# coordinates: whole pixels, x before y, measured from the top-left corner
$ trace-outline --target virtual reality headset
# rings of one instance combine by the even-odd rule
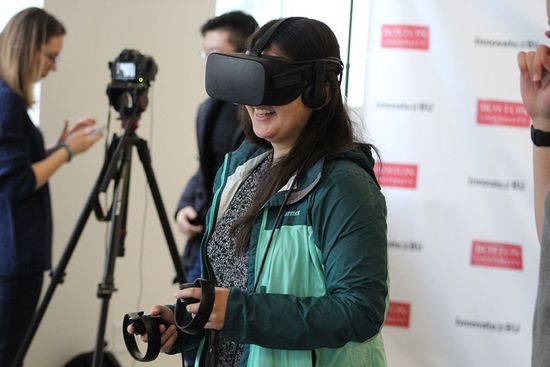
[[[243,54],[233,54],[211,53],[207,59],[205,84],[208,95],[214,98],[240,104],[255,106],[262,105],[284,105],[297,98],[307,88],[312,89],[306,94],[322,95],[327,71],[331,71],[339,75],[343,68],[342,62],[335,57],[303,61],[291,61],[284,58],[262,55],[258,56]]]

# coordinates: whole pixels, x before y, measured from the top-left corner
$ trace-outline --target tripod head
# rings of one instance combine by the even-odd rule
[[[145,55],[134,49],[124,49],[113,61],[108,63],[111,74],[111,82],[107,85],[106,93],[109,99],[109,103],[119,114],[119,118],[122,122],[124,133],[121,138],[114,137],[116,144],[112,144],[110,149],[106,152],[105,163],[102,169],[102,180],[99,185],[98,194],[101,192],[105,193],[111,180],[118,180],[120,176],[119,168],[125,156],[130,159],[131,155],[127,154],[129,145],[137,138],[135,131],[138,127],[141,114],[146,110],[148,103],[148,90],[158,71],[158,67],[151,56]],[[109,220],[99,209],[98,201],[96,198],[96,216],[100,221]],[[110,123],[110,109],[109,111],[109,125]]]
[[[148,90],[158,71],[158,68],[154,60],[151,56],[141,54],[139,51],[131,49],[124,49],[115,60],[108,63],[111,74],[111,81],[107,87],[106,92],[108,96],[110,105],[114,107],[120,114],[120,120],[139,120],[141,113],[147,108],[148,100]]]

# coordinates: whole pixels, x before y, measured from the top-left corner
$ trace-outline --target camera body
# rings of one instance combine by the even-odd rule
[[[145,55],[134,49],[125,49],[111,62],[109,62],[109,67],[111,74],[111,81],[107,87],[107,93],[110,105],[114,107],[120,114],[121,120],[138,120],[141,114],[146,108],[148,103],[147,94],[148,90],[158,71],[158,68],[154,60],[151,56]]]
[[[111,71],[111,78],[113,82],[120,82],[117,84],[126,84],[130,85],[134,84],[149,86],[151,81],[154,81],[158,69],[156,64],[151,56],[141,54],[139,51],[132,49],[124,49],[115,60],[109,63],[109,67]]]

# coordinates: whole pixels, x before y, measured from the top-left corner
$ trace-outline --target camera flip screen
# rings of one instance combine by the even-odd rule
[[[136,76],[136,67],[135,63],[129,62],[117,62],[116,64],[115,75],[115,79],[118,80],[134,80]]]

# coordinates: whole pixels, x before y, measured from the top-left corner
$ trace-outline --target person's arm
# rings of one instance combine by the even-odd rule
[[[53,151],[44,159],[31,165],[35,176],[35,189],[39,188],[46,183],[49,179],[57,170],[61,165],[70,160],[75,156],[85,151],[102,137],[102,133],[92,131],[91,133],[84,129],[78,129],[70,134],[63,140],[63,144]]]
[[[5,123],[0,129],[0,193],[11,201],[21,200],[30,196],[35,192],[35,176],[31,167],[30,152],[30,144],[27,138],[16,130],[6,129]]]
[[[0,193],[11,201],[17,201],[28,197],[34,193],[36,188],[36,178],[32,166],[31,154],[32,148],[41,149],[35,145],[42,144],[38,137],[34,138],[29,133],[26,127],[30,124],[26,112],[26,107],[23,100],[18,96],[13,93],[2,93],[0,96]]]
[[[179,211],[184,208],[190,206],[196,211],[200,209],[196,207],[196,195],[201,192],[208,193],[213,188],[207,187],[202,173],[208,168],[203,166],[204,160],[200,157],[206,153],[201,150],[201,142],[204,136],[204,131],[206,123],[206,117],[209,113],[213,100],[208,97],[207,101],[203,102],[199,107],[195,121],[195,128],[197,147],[198,148],[197,155],[198,166],[195,173],[186,184],[176,208],[174,216],[177,219]]]
[[[60,167],[69,159],[69,154],[67,150],[62,148],[54,149],[51,154],[44,159],[32,165],[32,169],[34,173],[35,177],[35,189],[37,189],[44,185],[48,180],[57,170]]]
[[[199,168],[195,174],[191,178],[188,182],[183,191],[179,200],[176,211],[175,216],[177,216],[178,211],[187,206],[194,206],[194,193],[198,190],[204,189],[204,184],[201,173]]]
[[[178,203],[175,218],[181,232],[185,234],[189,239],[202,232],[204,228],[203,226],[197,223],[194,224],[190,222],[198,217],[198,213],[195,207],[196,201],[196,195],[202,191],[206,196],[204,185],[204,181],[202,178],[201,169],[199,168],[193,177],[188,182],[184,190]]]
[[[533,144],[533,162],[534,184],[535,217],[538,235],[540,241],[542,234],[542,230],[544,215],[544,208],[545,196],[550,185],[550,147],[538,147]],[[550,135],[550,120],[543,123],[533,120],[533,126],[542,131],[548,132]]]
[[[544,45],[540,45],[535,52],[520,52],[518,55],[518,63],[521,73],[520,80],[522,97],[524,105],[532,119],[533,127],[544,132],[550,133],[550,49]],[[538,236],[540,240],[544,216],[544,201],[546,193],[550,184],[550,147],[541,147],[533,146],[533,153],[534,187],[534,196],[535,216]]]

